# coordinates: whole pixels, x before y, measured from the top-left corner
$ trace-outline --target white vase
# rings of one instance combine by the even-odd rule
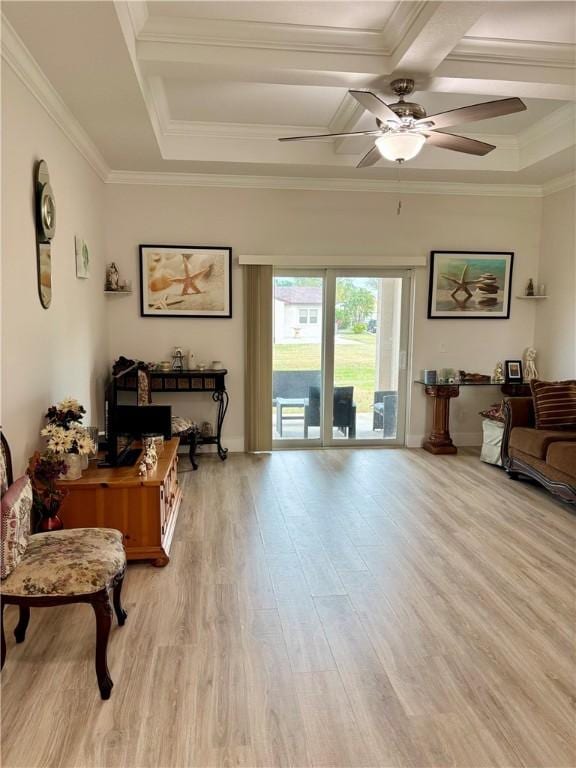
[[[70,481],[79,479],[82,475],[82,459],[81,455],[68,453],[63,455],[63,460],[67,466],[67,470],[65,474],[61,476],[61,479]]]
[[[89,458],[88,454],[85,454],[80,456],[81,462],[81,469],[84,470],[88,468],[89,466]]]

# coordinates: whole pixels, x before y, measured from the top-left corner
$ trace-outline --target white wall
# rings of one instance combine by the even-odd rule
[[[401,217],[396,216],[396,195],[389,193],[369,193],[251,190],[125,185],[107,187],[107,233],[109,257],[117,262],[125,276],[138,286],[138,244],[227,245],[237,254],[297,254],[349,256],[351,267],[361,255],[404,256],[428,254],[431,249],[515,250],[513,294],[518,294],[529,278],[538,275],[541,199],[531,198],[414,195],[405,197]],[[109,308],[109,348],[111,357],[123,354],[149,360],[165,359],[175,344],[195,351],[199,359],[220,359],[229,367],[231,401],[226,440],[232,449],[241,449],[243,437],[243,311],[241,268],[235,265],[233,283],[233,320],[214,320],[140,318],[138,294],[114,299]],[[461,367],[469,371],[492,372],[498,359],[518,358],[534,338],[535,305],[513,299],[511,320],[427,320],[427,269],[415,270],[413,379],[423,367]],[[464,392],[453,404],[453,429],[459,442],[477,442],[480,435],[479,407],[499,398],[497,389],[478,389]],[[411,444],[417,444],[425,432],[430,407],[420,388],[414,385],[408,433]],[[173,401],[179,411],[206,413],[191,396],[179,395]]]
[[[535,342],[539,375],[547,379],[576,378],[576,239],[575,235],[576,219],[576,186],[543,198],[540,269],[538,283],[545,283],[548,299],[537,302],[537,320]]]
[[[50,404],[67,395],[76,396],[87,408],[86,424],[96,423],[102,399],[103,381],[107,367],[105,299],[103,293],[103,216],[104,186],[86,162],[8,66],[4,64],[2,71],[2,357],[1,423],[12,448],[15,472],[22,473],[28,457],[39,445],[39,430],[44,424],[43,415]],[[35,233],[33,202],[33,171],[35,162],[42,158],[47,161],[57,206],[57,225],[52,250],[52,304],[48,310],[41,308],[37,288]],[[77,280],[75,276],[74,234],[82,235],[90,246],[93,274],[89,280]]]

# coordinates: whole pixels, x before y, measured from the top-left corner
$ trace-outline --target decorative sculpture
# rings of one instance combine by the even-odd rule
[[[538,378],[538,373],[535,362],[536,358],[536,351],[533,347],[528,347],[525,352],[524,357],[524,378],[527,382]]]
[[[493,376],[494,383],[500,384],[505,383],[505,379],[503,363],[500,360],[496,365]]]

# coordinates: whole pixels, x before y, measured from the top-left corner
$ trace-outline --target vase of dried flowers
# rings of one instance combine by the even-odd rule
[[[62,458],[66,468],[60,479],[71,481],[81,478],[83,469],[82,464],[82,458],[80,455],[72,453],[67,453],[62,456]]]
[[[33,513],[36,524],[36,532],[43,532],[63,529],[63,524],[58,514],[62,502],[68,491],[57,486],[57,481],[61,476],[66,476],[67,466],[62,457],[49,452],[41,453],[37,451],[30,459],[27,471],[31,481],[33,494]]]
[[[50,453],[61,457],[66,465],[66,470],[61,479],[74,480],[81,478],[83,468],[87,467],[89,455],[94,452],[95,446],[86,428],[80,424],[86,411],[78,401],[72,398],[67,398],[56,405],[49,408],[46,415],[49,424],[40,432],[47,439],[47,448]]]

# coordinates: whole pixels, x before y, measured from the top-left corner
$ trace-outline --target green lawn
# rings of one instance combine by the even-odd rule
[[[367,333],[360,334],[342,333],[338,337],[348,339],[356,343],[347,345],[335,344],[335,386],[354,386],[354,398],[359,413],[368,413],[372,411],[373,396],[376,380],[375,355],[376,335]],[[279,344],[274,346],[274,370],[320,370],[320,343],[312,344]]]

